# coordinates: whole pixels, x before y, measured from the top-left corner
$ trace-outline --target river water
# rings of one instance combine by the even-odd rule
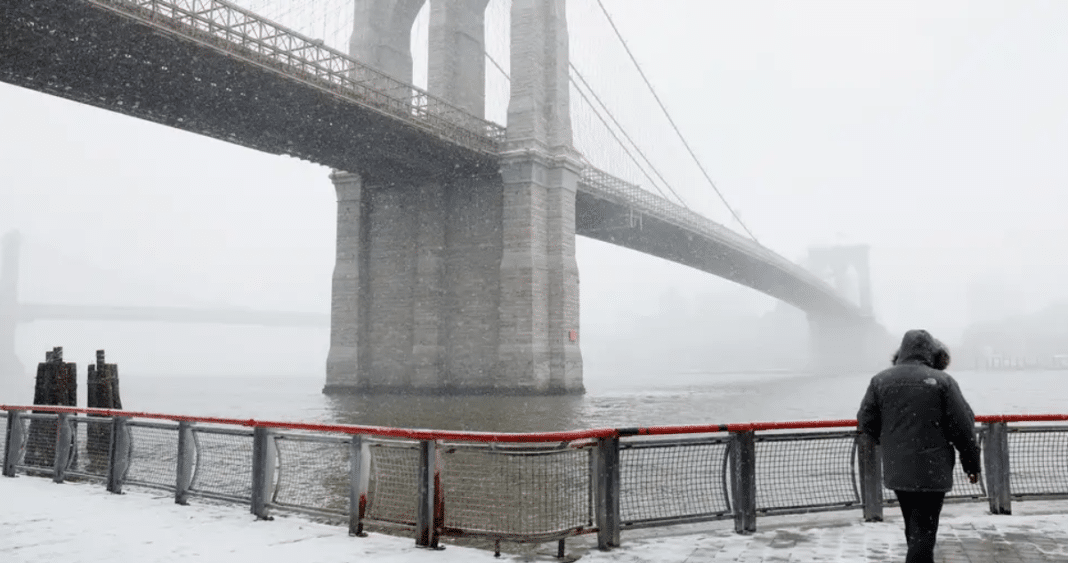
[[[122,398],[125,409],[176,414],[303,422],[330,422],[424,428],[493,431],[547,431],[607,427],[853,418],[871,375],[817,376],[803,373],[667,374],[618,382],[604,379],[587,382],[587,393],[580,396],[527,397],[326,396],[321,393],[323,379],[306,377],[140,377],[120,374]],[[1000,372],[952,372],[976,414],[1068,412],[1068,371]],[[32,401],[32,389],[25,387],[0,393],[0,403],[26,404]],[[79,388],[79,404],[85,406],[84,380]]]

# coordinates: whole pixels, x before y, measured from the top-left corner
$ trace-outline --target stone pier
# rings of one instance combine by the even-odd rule
[[[567,27],[563,0],[515,0],[512,9],[512,85],[507,136],[499,170],[473,175],[443,169],[429,174],[372,168],[332,174],[338,200],[337,256],[333,282],[331,343],[324,392],[472,393],[541,394],[583,392],[579,331],[578,274],[575,256],[575,196],[581,163],[572,146],[568,93]],[[483,15],[487,0],[431,3],[429,92],[475,115],[484,115],[484,76]],[[358,0],[352,56],[402,81],[411,82],[410,30],[422,0]]]
[[[810,368],[813,372],[828,375],[855,373],[875,373],[890,366],[890,359],[897,344],[892,336],[872,318],[851,320],[838,317],[825,317],[809,314]]]
[[[887,367],[897,342],[874,320],[872,301],[869,260],[869,247],[865,245],[835,245],[810,248],[806,262],[807,267],[818,275],[829,276],[833,286],[841,293],[855,296],[858,305],[868,316],[864,318],[853,319],[837,316],[809,314],[810,368],[817,373],[834,374],[878,370]]]

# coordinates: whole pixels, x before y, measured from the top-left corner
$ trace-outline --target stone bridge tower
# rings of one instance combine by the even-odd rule
[[[830,273],[833,286],[845,295],[856,295],[859,307],[868,315],[866,319],[854,320],[809,314],[810,357],[812,370],[824,373],[837,373],[875,369],[888,366],[888,360],[892,352],[889,336],[874,320],[871,292],[869,264],[869,247],[865,245],[810,247],[807,263],[808,268],[819,275]]]
[[[504,393],[579,393],[583,392],[579,331],[578,273],[575,255],[575,197],[581,164],[573,145],[569,110],[568,43],[565,0],[513,0],[511,18],[511,82],[507,134],[498,169],[474,175],[445,170],[415,172],[375,167],[332,174],[338,198],[337,256],[333,279],[331,337],[325,392]],[[428,90],[473,115],[484,116],[485,97],[484,12],[488,0],[450,0],[430,3]],[[355,27],[349,49],[355,58],[406,83],[412,83],[411,28],[425,0],[356,0]]]
[[[865,245],[814,247],[809,249],[807,265],[810,270],[817,273],[822,273],[829,270],[832,276],[834,286],[840,292],[848,294],[855,290],[858,297],[858,304],[867,314],[872,314],[873,309],[872,304],[869,259],[869,247]],[[856,287],[849,287],[853,279],[851,272],[855,275]]]

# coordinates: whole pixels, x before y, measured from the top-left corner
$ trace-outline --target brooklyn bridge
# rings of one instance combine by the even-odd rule
[[[672,190],[649,176],[647,183],[595,167],[574,144],[572,92],[597,99],[569,58],[569,34],[564,0],[513,0],[510,5],[507,125],[485,120],[487,59],[484,40],[486,0],[431,3],[429,22],[428,88],[412,86],[411,29],[425,0],[356,0],[348,49],[338,49],[235,4],[218,0],[77,0],[62,3],[14,1],[0,13],[0,81],[271,153],[294,156],[331,167],[339,205],[325,391],[571,393],[583,391],[575,236],[585,236],[646,253],[742,284],[802,309],[809,315],[813,362],[828,369],[855,369],[889,348],[886,333],[873,317],[865,246],[815,250],[806,265],[797,264],[759,243],[734,214],[745,235],[690,209]],[[17,323],[41,318],[146,319],[187,322],[324,323],[327,317],[292,313],[127,309],[18,303],[17,259],[5,258],[0,293],[0,366],[16,365],[12,344]],[[858,301],[810,270],[811,266],[841,274],[856,271]]]

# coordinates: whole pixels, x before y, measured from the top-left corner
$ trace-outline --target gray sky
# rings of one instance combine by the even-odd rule
[[[1068,298],[1068,223],[1065,219],[1068,161],[1068,2],[750,2],[664,1],[604,0],[628,43],[712,177],[762,243],[790,258],[801,259],[810,244],[870,243],[876,315],[893,330],[924,326],[954,341],[967,321],[967,285],[976,278],[1012,285],[1025,309]],[[250,150],[6,85],[0,89],[0,231],[18,228],[25,234],[21,296],[24,301],[100,304],[213,305],[312,311],[328,311],[334,240],[336,199],[324,167]],[[96,346],[126,347],[142,370],[159,371],[158,363],[183,364],[189,349],[202,350],[219,369],[322,374],[327,333],[314,330],[115,326],[93,328],[94,340],[79,335],[90,328],[76,323],[40,323],[20,328],[19,352],[25,362],[42,360],[44,349],[67,342],[84,363]],[[707,292],[737,294],[757,311],[771,308],[772,300],[719,279],[627,250],[580,238],[578,247],[583,311],[584,341],[613,345],[612,323],[657,311],[661,294],[673,290],[688,298]],[[683,157],[591,0],[570,0],[572,58],[624,122],[646,125],[640,132],[692,207],[726,222],[726,210]],[[596,358],[586,357],[587,374],[596,373]],[[235,357],[221,357],[234,342]]]

